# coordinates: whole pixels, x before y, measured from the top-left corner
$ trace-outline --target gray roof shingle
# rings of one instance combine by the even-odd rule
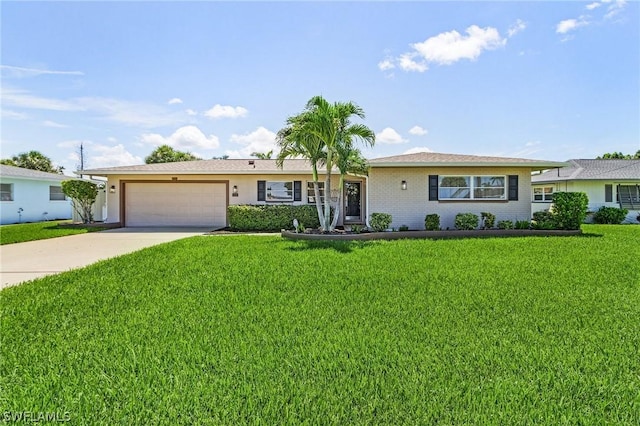
[[[419,152],[419,153],[399,155],[374,159],[369,161],[372,167],[422,167],[427,166],[454,167],[458,166],[473,167],[507,166],[540,168],[561,167],[566,163],[543,160],[489,156],[483,156],[439,153],[431,152]]]
[[[548,170],[538,175],[532,176],[532,183],[538,183],[577,180],[640,180],[640,160],[629,160],[613,159],[609,160],[593,159],[573,159],[568,162],[569,166],[561,169],[554,169]]]
[[[5,177],[10,177],[27,179],[34,180],[62,181],[70,179],[75,179],[72,177],[60,174],[51,173],[34,170],[12,166],[8,165],[0,164],[0,176]]]

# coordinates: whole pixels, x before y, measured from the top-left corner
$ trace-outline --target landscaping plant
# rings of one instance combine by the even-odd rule
[[[588,198],[586,194],[582,192],[555,192],[554,194],[552,211],[553,219],[556,229],[569,230],[578,230],[586,218],[588,203]]]
[[[75,180],[66,180],[61,182],[62,190],[64,194],[72,199],[74,209],[80,216],[84,224],[87,223],[93,222],[93,215],[92,208],[98,194],[98,185],[90,181],[73,179]]]
[[[487,212],[482,212],[481,215],[483,229],[490,229],[494,227],[495,223],[496,217],[494,214]]]
[[[369,222],[373,231],[378,232],[382,232],[388,229],[392,221],[392,215],[385,213],[372,213]]]
[[[598,224],[619,224],[623,222],[626,217],[628,213],[627,209],[611,207],[602,206],[599,210],[595,212],[594,217],[594,222]]]
[[[459,230],[473,230],[478,228],[479,222],[479,218],[476,214],[470,213],[458,213],[455,218],[455,228]]]
[[[517,220],[515,224],[515,229],[526,230],[526,229],[530,229],[531,225],[531,222],[527,220]]]
[[[435,231],[440,230],[440,218],[438,214],[427,214],[425,218],[425,229],[429,231]]]
[[[498,229],[506,230],[515,228],[514,227],[514,225],[512,221],[510,220],[499,220],[497,224]]]

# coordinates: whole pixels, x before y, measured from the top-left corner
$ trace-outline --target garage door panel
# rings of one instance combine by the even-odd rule
[[[226,226],[226,198],[227,186],[223,183],[140,183],[130,182],[126,184],[125,197],[125,220],[126,226],[204,226],[221,227]]]

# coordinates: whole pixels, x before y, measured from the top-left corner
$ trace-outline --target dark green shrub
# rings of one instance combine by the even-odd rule
[[[498,229],[504,229],[502,230],[513,229],[514,227],[514,225],[512,221],[510,220],[499,220],[497,224]]]
[[[472,230],[477,228],[479,224],[479,217],[472,213],[458,213],[455,218],[455,225],[456,229],[461,230]]]
[[[375,232],[380,232],[384,231],[389,228],[392,221],[392,215],[385,213],[372,213],[371,215],[370,224],[372,228]]]
[[[595,223],[600,224],[619,224],[623,222],[626,217],[628,213],[627,209],[611,207],[607,207],[603,206],[594,214],[594,219]]]
[[[297,219],[299,223],[308,228],[317,228],[320,226],[318,217],[316,207],[312,205],[291,205],[279,204],[277,205],[232,205],[228,206],[228,213],[229,227],[234,230],[239,231],[279,231],[282,229],[293,229],[293,219]]]
[[[429,231],[435,231],[440,230],[440,218],[438,214],[427,214],[425,218],[425,229]]]
[[[555,192],[553,200],[553,207],[552,211],[554,223],[557,229],[570,230],[578,230],[586,218],[588,203],[588,198],[586,194],[582,192]]]
[[[484,230],[485,229],[490,229],[494,227],[495,223],[496,217],[494,214],[487,212],[482,212],[481,215],[482,222]]]
[[[351,226],[351,232],[355,234],[359,234],[362,232],[363,228],[361,225],[358,225],[356,224]]]
[[[527,220],[520,220],[515,222],[515,229],[530,229],[531,225],[531,222]]]
[[[533,220],[531,224],[532,229],[545,230],[555,229],[556,227],[554,219],[554,215],[548,211],[538,211],[533,213]]]
[[[409,229],[409,227],[405,225],[401,225],[403,226],[400,226],[398,230],[401,231],[408,231]]]

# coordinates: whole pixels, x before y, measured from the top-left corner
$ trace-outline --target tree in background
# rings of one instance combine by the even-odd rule
[[[98,185],[92,182],[83,180],[66,180],[61,183],[63,193],[73,200],[73,207],[80,216],[84,224],[85,223],[89,223],[93,221],[93,215],[92,208],[98,193]]]
[[[32,150],[32,151],[20,153],[10,159],[4,159],[0,160],[0,164],[3,164],[18,167],[50,173],[62,174],[64,167],[58,167],[54,166],[50,158],[49,158],[38,151]]]
[[[273,152],[273,150],[271,150],[265,153],[256,152],[252,152],[250,155],[253,157],[263,160],[267,160],[272,158]]]
[[[200,158],[193,155],[193,154],[176,150],[168,145],[165,144],[160,146],[153,151],[152,151],[150,155],[145,158],[145,164],[163,163],[174,162],[187,161],[200,160]]]
[[[640,159],[640,150],[638,150],[634,155],[628,154],[624,154],[620,152],[606,153],[601,156],[596,157],[596,159]]]

